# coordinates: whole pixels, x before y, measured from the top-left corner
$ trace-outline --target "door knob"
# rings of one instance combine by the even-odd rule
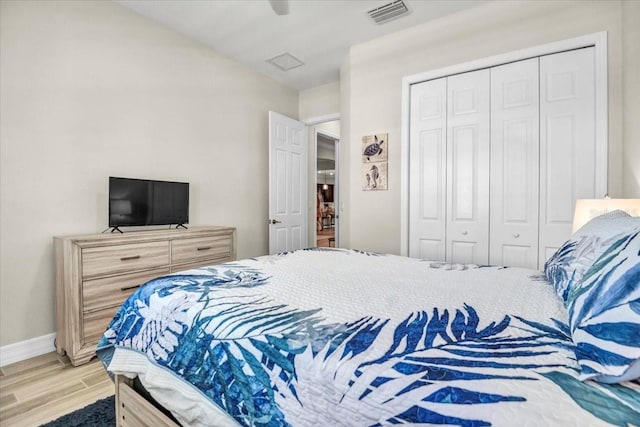
[[[461,234],[466,236],[468,233],[469,232],[465,230],[464,232],[463,230]]]
[[[268,223],[273,224],[278,224],[282,222],[282,221],[277,220],[273,219],[272,219],[268,221]]]
[[[519,233],[514,233],[513,236],[515,238],[519,238],[520,234],[519,236]]]

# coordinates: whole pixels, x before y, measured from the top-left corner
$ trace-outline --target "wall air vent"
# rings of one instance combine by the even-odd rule
[[[410,13],[409,9],[403,0],[397,0],[392,2],[371,10],[367,12],[370,18],[377,24],[382,24]]]
[[[265,61],[271,64],[283,71],[287,71],[296,68],[305,64],[302,61],[292,55],[288,53],[283,53]]]

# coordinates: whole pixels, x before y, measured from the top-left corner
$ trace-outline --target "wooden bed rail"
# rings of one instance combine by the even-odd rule
[[[151,403],[148,401],[133,388],[131,380],[121,375],[116,375],[115,380],[116,391],[115,395],[116,413],[116,423],[117,427],[179,427],[179,425],[169,418]]]

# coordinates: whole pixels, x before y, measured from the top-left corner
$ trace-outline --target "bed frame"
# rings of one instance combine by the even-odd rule
[[[140,393],[135,388],[132,380],[120,375],[115,375],[115,382],[116,426],[121,427],[180,427],[177,423],[171,419]]]

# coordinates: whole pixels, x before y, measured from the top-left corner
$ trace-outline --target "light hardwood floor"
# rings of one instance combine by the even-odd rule
[[[335,237],[335,229],[331,228],[324,228],[323,230],[319,231],[317,231],[317,242],[316,246],[319,247],[328,247],[330,246],[329,242],[329,238],[334,237]]]
[[[99,360],[95,358],[87,364],[77,367],[71,365],[69,359],[53,352],[0,368],[0,426],[38,426],[96,401],[114,394],[114,386]]]

